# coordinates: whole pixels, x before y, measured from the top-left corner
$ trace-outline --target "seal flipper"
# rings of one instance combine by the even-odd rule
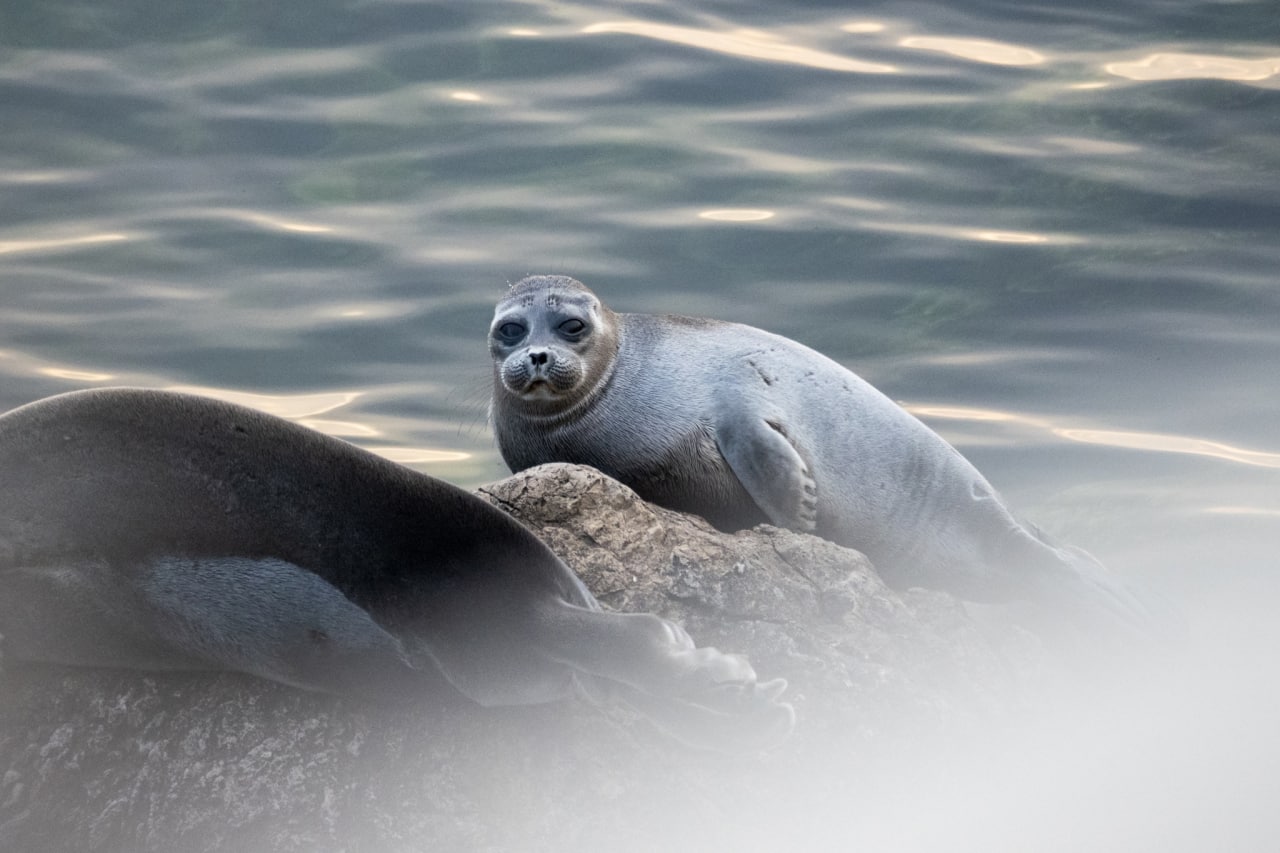
[[[639,710],[672,735],[692,746],[729,751],[764,749],[779,744],[789,736],[794,724],[794,710],[779,699],[787,684],[781,678],[760,684],[748,660],[707,647],[698,647],[680,626],[652,614],[603,611],[560,602],[540,612],[544,653],[579,672],[577,680],[590,695],[617,698]]]
[[[160,557],[123,570],[99,559],[50,567],[25,567],[5,572],[5,607],[0,607],[0,629],[11,636],[10,652],[14,657],[53,663],[163,670],[230,669],[318,692],[351,693],[370,687],[387,687],[422,675],[409,664],[401,645],[366,613],[316,574],[285,561],[269,558],[227,557],[206,558]]]
[[[156,632],[171,644],[221,666],[313,691],[350,694],[369,688],[386,689],[422,676],[410,663],[399,641],[374,621],[370,615],[317,574],[285,561],[272,558],[223,557],[215,558],[161,558],[150,563],[137,585],[154,615]]]
[[[716,426],[716,441],[718,449],[736,477],[774,525],[802,532],[812,532],[816,529],[818,496],[817,485],[807,464],[789,437],[787,426],[781,415],[761,418],[757,412],[731,412],[718,416]]]

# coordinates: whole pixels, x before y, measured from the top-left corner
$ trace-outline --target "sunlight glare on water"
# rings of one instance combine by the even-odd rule
[[[955,444],[1025,516],[1181,610],[1187,620],[1186,658],[1120,685],[1111,696],[1068,696],[1041,720],[1002,723],[971,743],[929,743],[872,779],[880,800],[847,802],[847,815],[805,809],[865,770],[837,747],[780,795],[795,812],[723,818],[749,830],[791,818],[789,843],[904,850],[1262,850],[1274,845],[1280,740],[1276,735],[1280,525],[1280,157],[1280,32],[1272,3],[920,3],[851,9],[833,4],[606,2],[171,4],[110,0],[86,6],[57,1],[0,13],[0,267],[0,410],[76,388],[128,385],[186,389],[287,417],[470,489],[507,473],[486,421],[491,372],[485,338],[492,309],[509,284],[532,272],[575,275],[618,311],[703,314],[758,326],[803,342],[859,373]]]

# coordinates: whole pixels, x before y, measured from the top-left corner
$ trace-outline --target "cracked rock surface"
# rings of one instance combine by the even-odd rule
[[[452,698],[376,703],[317,696],[234,674],[153,675],[11,665],[0,676],[0,851],[309,851],[762,849],[858,814],[911,744],[936,742],[1020,713],[1038,650],[1033,641],[1015,632],[994,638],[977,627],[960,603],[939,592],[889,590],[861,554],[810,536],[766,527],[725,535],[696,518],[650,506],[625,487],[588,467],[543,465],[480,489],[478,494],[523,521],[574,569],[608,608],[655,612],[682,623],[700,644],[747,655],[762,678],[787,677],[799,721],[794,739],[768,755],[730,756],[691,753],[624,708],[595,708],[581,700],[524,708],[483,709]]]

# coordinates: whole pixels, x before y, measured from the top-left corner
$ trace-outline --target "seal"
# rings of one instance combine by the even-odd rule
[[[310,690],[363,696],[367,691],[450,687],[483,706],[555,701],[580,689],[592,698],[626,701],[686,743],[717,749],[753,749],[778,743],[792,729],[793,710],[779,700],[785,681],[759,682],[746,659],[697,646],[680,627],[653,614],[606,612],[567,566],[519,522],[474,495],[313,430],[251,409],[201,397],[151,390],[101,389],[55,396],[0,415],[0,627],[7,659],[146,669],[223,669],[240,671]]]
[[[753,327],[685,316],[614,313],[583,283],[565,276],[539,275],[519,280],[497,305],[488,336],[494,376],[490,418],[502,456],[513,472],[553,460],[591,465],[626,484],[649,501],[702,516],[724,531],[764,523],[815,534],[865,553],[891,585],[938,587],[975,601],[1078,601],[1144,631],[1147,607],[1085,551],[1056,544],[1038,528],[1015,517],[988,481],[948,443],[864,380],[827,357],[796,342]]]

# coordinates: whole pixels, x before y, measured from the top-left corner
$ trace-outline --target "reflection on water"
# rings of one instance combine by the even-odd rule
[[[1275,509],[1250,506],[1210,506],[1205,511],[1212,514],[1240,516],[1255,516],[1265,518],[1272,518],[1280,520],[1280,507]]]
[[[83,382],[97,383],[109,381],[114,377],[110,374],[91,371],[51,367],[42,367],[37,370],[41,374],[55,378]]]
[[[1054,431],[1065,438],[1075,441],[1135,449],[1206,456],[1266,468],[1280,468],[1280,453],[1247,450],[1219,442],[1189,437],[1154,433],[1088,429],[1060,429]]]
[[[461,452],[420,448],[379,446],[374,446],[366,449],[397,463],[409,465],[463,461],[470,458],[470,454]]]
[[[357,421],[314,417],[348,406],[363,396],[363,392],[342,392],[311,394],[256,394],[237,390],[198,386],[172,386],[165,390],[210,397],[241,405],[294,421],[328,435],[350,439],[383,438],[384,432],[375,426]],[[398,463],[412,465],[466,461],[472,454],[460,451],[381,444],[360,443],[368,450]]]
[[[329,226],[290,219],[258,211],[226,209],[222,210],[209,209],[193,213],[193,215],[216,216],[224,216],[229,219],[257,226],[265,229],[286,232],[308,234],[324,234],[333,233],[335,229]]]
[[[1065,244],[1081,242],[1082,238],[1077,235],[1024,232],[1015,231],[952,226],[948,225],[874,220],[863,220],[860,224],[868,230],[879,230],[960,240],[974,240],[1001,243],[1036,244]]]
[[[1108,63],[1103,67],[1108,73],[1132,80],[1145,81],[1191,79],[1213,79],[1248,82],[1268,80],[1280,73],[1280,57],[1251,60],[1223,56],[1201,55],[1182,53],[1154,53],[1140,60]]]
[[[950,436],[1026,513],[1188,606],[1200,635],[1270,624],[1238,617],[1239,589],[1272,610],[1279,539],[1276,365],[1280,364],[1280,163],[1275,142],[1280,52],[1271,3],[917,3],[851,13],[828,4],[733,3],[732,21],[673,2],[579,5],[555,2],[299,4],[227,7],[106,0],[85,15],[61,2],[26,4],[22,15],[0,13],[0,262],[0,403],[6,408],[52,393],[105,383],[187,388],[291,418],[470,487],[504,473],[486,423],[488,316],[505,283],[537,271],[578,276],[621,310],[704,314],[751,323],[803,341],[864,375]],[[1026,751],[1073,770],[1040,802],[1060,807],[1097,780],[1048,738]],[[1005,825],[993,802],[1033,809],[1034,787],[1014,785],[985,800],[987,828]],[[1269,729],[1249,729],[1251,761],[1276,753]],[[1162,811],[1143,831],[1199,813],[1188,808]],[[919,825],[915,776],[900,804]],[[1200,721],[1187,718],[1172,741],[1194,741]],[[1242,643],[1250,650],[1275,648],[1269,635]]]
[[[745,58],[770,62],[801,65],[824,70],[869,74],[893,73],[897,70],[893,66],[862,61],[798,45],[788,44],[770,33],[756,30],[748,31],[720,32],[690,27],[676,26],[637,21],[621,21],[593,24],[582,29],[585,34],[628,34]]]
[[[1011,412],[953,406],[921,405],[905,405],[906,410],[923,419],[961,420],[1027,428],[1071,441],[1122,448],[1169,453],[1198,455],[1265,468],[1280,468],[1280,453],[1244,449],[1220,442],[1205,439],[1159,433],[1058,426],[1048,419]]]
[[[1028,48],[981,39],[928,36],[912,36],[900,39],[899,44],[904,47],[942,52],[959,58],[997,65],[1021,66],[1041,64],[1047,60],[1042,54]]]
[[[698,213],[698,218],[726,222],[753,222],[762,221],[773,218],[776,213],[772,211],[741,208],[743,209],[719,209],[702,211]]]
[[[8,240],[0,241],[0,255],[8,255],[22,253],[52,253],[83,248],[88,248],[106,244],[135,239],[135,235],[116,232],[114,233],[100,233],[69,237],[20,240]]]
[[[280,417],[295,420],[329,412],[348,405],[360,397],[362,392],[346,392],[311,394],[287,394],[271,395],[250,393],[238,390],[198,386],[171,386],[167,390],[210,397],[256,409]]]

